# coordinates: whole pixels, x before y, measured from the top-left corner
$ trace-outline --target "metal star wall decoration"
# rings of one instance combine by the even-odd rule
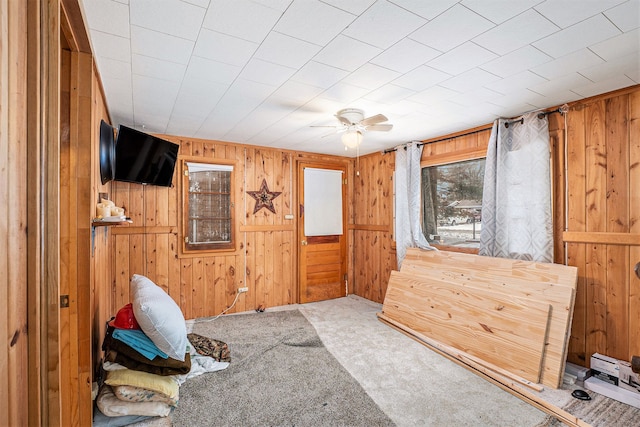
[[[263,179],[262,184],[259,191],[247,191],[247,193],[257,201],[254,208],[253,213],[254,214],[263,208],[266,208],[275,214],[276,211],[273,205],[273,200],[282,193],[280,192],[273,192],[269,191],[267,184],[266,179]]]

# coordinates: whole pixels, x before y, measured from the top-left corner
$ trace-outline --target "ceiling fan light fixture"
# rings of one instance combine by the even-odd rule
[[[356,130],[349,130],[342,135],[341,139],[346,148],[354,148],[358,147],[361,143],[363,139],[363,135],[360,131]]]

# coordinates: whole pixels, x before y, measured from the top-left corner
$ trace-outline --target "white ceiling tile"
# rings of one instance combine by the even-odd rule
[[[397,116],[403,116],[408,115],[414,113],[418,111],[422,108],[424,108],[424,104],[417,103],[413,101],[406,99],[401,100],[392,104],[389,104],[386,111],[390,114]],[[396,120],[394,118],[394,123]]]
[[[531,68],[531,71],[545,78],[550,79],[558,77],[590,67],[603,62],[602,58],[601,58],[588,49],[584,48],[538,66]]]
[[[288,103],[294,102],[299,105],[301,105],[309,101],[322,93],[323,89],[318,87],[290,80],[289,80],[278,88],[273,94],[272,97],[277,97]]]
[[[361,42],[355,39],[341,35],[339,35],[323,48],[314,58],[315,61],[347,71],[353,71],[361,66],[380,53],[382,49]]]
[[[466,106],[472,107],[502,96],[502,94],[483,87],[481,87],[471,91],[459,94],[451,98],[450,97],[450,101],[461,105]]]
[[[537,48],[551,56],[557,58],[620,34],[620,31],[608,20],[600,14],[555,33],[532,44]]]
[[[107,77],[119,79],[131,79],[132,68],[131,63],[103,57],[96,57],[96,61],[98,65],[98,69],[100,70],[100,75],[103,79]]]
[[[456,75],[485,63],[496,58],[497,55],[471,42],[468,42],[428,62],[427,65],[452,75]]]
[[[458,93],[452,90],[439,86],[434,86],[412,96],[408,98],[408,100],[425,104],[432,104],[436,102],[447,100],[457,95]]]
[[[506,77],[532,68],[545,63],[547,63],[553,59],[530,45],[527,45],[523,47],[482,65],[481,68],[494,74],[502,77]]]
[[[115,0],[116,2],[128,5],[129,4],[129,0]]]
[[[381,103],[388,104],[392,104],[400,101],[412,95],[416,94],[416,91],[415,91],[391,84],[387,84],[371,92],[364,97],[365,99]]]
[[[231,84],[237,77],[241,71],[242,67],[223,63],[196,56],[192,56],[185,75],[185,80],[194,79],[198,79],[226,84]]]
[[[370,90],[342,82],[337,83],[325,91],[320,95],[323,98],[337,101],[342,102],[346,104],[354,101],[364,96],[370,92]]]
[[[479,45],[489,50],[498,54],[503,55],[543,38],[558,31],[558,27],[534,10],[528,10],[523,13],[505,22],[472,40]]]
[[[494,24],[481,16],[465,7],[458,4],[449,9],[411,34],[410,38],[441,51],[445,52],[488,30],[494,26]]]
[[[573,87],[585,86],[592,83],[590,80],[578,73],[571,73],[556,79],[539,84],[530,86],[527,88],[530,90],[545,96],[551,96],[555,93],[568,90]]]
[[[264,5],[279,11],[284,12],[289,6],[292,2],[294,0],[252,0],[256,3]]]
[[[614,6],[623,2],[625,0],[582,0],[578,1],[572,0],[548,0],[538,5],[534,8],[544,15],[550,20],[562,28],[566,28],[583,20],[606,10]]]
[[[377,0],[351,0],[347,1],[341,0],[323,0],[323,2],[331,5],[335,7],[346,11],[355,15],[360,15],[370,7]]]
[[[465,92],[473,90],[480,86],[484,86],[488,84],[500,79],[498,76],[478,68],[474,68],[449,79],[439,83],[440,86],[460,92]]]
[[[353,85],[372,90],[385,84],[393,80],[398,77],[400,73],[369,63],[364,65],[357,70],[345,77],[342,81]]]
[[[589,97],[630,86],[635,84],[635,82],[625,75],[619,75],[609,79],[596,82],[585,86],[573,88],[572,90],[583,97]]]
[[[548,80],[529,71],[525,71],[498,81],[487,84],[484,86],[490,89],[503,94],[507,94],[522,89],[547,82]]]
[[[217,32],[205,29],[202,29],[199,36],[194,49],[194,55],[199,56],[232,65],[243,67],[249,60],[258,47],[258,44]]]
[[[169,116],[178,93],[180,85],[178,82],[174,82],[133,74],[133,89],[134,111],[138,112],[138,106],[145,106],[145,114],[151,114],[159,116]]]
[[[635,51],[629,55],[605,62],[599,64],[591,67],[580,70],[580,74],[595,82],[604,80],[608,80],[622,73],[629,76],[637,74],[640,70],[640,51]]]
[[[129,7],[131,24],[159,32],[189,40],[195,41],[198,35],[204,17],[205,9],[177,0],[162,0],[161,5],[155,0],[137,0],[132,2]]]
[[[288,80],[296,71],[296,69],[287,67],[257,59],[254,58],[250,60],[244,68],[240,75],[240,78],[256,82],[263,83],[275,86],[279,86]]]
[[[166,126],[168,122],[168,116],[154,114],[153,112],[149,112],[145,106],[136,106],[134,113],[134,122],[131,126],[145,132],[154,133],[166,133]]]
[[[394,84],[400,86],[417,91],[421,91],[426,89],[452,77],[451,75],[427,66],[421,66],[399,77],[393,81]]]
[[[203,8],[207,8],[209,6],[210,0],[181,0],[183,1]]]
[[[311,61],[300,68],[300,70],[290,79],[292,80],[301,83],[325,89],[331,86],[342,79],[348,74],[346,71],[314,61]]]
[[[171,117],[193,117],[202,122],[215,107],[224,94],[227,88],[217,87],[210,84],[207,86],[202,86],[200,91],[195,91],[191,88],[181,88],[174,105]]]
[[[384,51],[369,62],[392,70],[404,73],[414,69],[441,54],[441,52],[408,38],[405,38]]]
[[[193,50],[194,42],[185,39],[150,30],[136,26],[131,26],[131,49],[133,54],[139,54],[182,64],[187,64]]]
[[[381,48],[388,48],[418,28],[426,23],[426,20],[415,15],[387,1],[382,0],[377,2],[368,9],[346,28],[342,33],[346,35]]]
[[[599,56],[606,60],[610,60],[640,51],[640,28],[628,32],[617,36],[588,47]]]
[[[93,30],[91,31],[92,45],[93,49],[98,53],[97,56],[116,60],[129,63],[131,60],[131,48],[130,39],[98,31]]]
[[[618,6],[612,8],[604,12],[605,16],[615,24],[621,31],[626,32],[634,29],[640,27],[640,2],[636,0],[630,0]]]
[[[291,4],[274,28],[274,30],[306,41],[320,45],[325,45],[344,29],[355,19],[356,16],[316,0],[306,0],[304,1],[296,1]]]
[[[192,135],[196,133],[200,127],[204,119],[197,118],[189,115],[183,116],[172,115],[167,126],[166,131],[168,135],[185,136]]]
[[[481,15],[485,18],[497,24],[499,24],[519,14],[541,2],[543,0],[521,0],[515,1],[493,0],[464,0],[460,3]]]
[[[561,90],[545,95],[539,95],[538,97],[534,97],[529,100],[529,104],[530,103],[541,109],[546,108],[562,105],[562,104],[578,100],[582,97],[571,90]]]
[[[180,82],[185,75],[186,65],[176,63],[145,56],[134,54],[132,57],[132,62],[131,67],[134,74],[142,75],[166,80]]]
[[[214,0],[208,9],[202,27],[256,43],[260,43],[267,35],[281,16],[282,12],[272,8],[255,3],[249,0]]]
[[[422,17],[430,20],[433,19],[460,1],[458,0],[431,0],[427,1],[423,0],[389,0],[393,3]]]
[[[132,113],[133,106],[132,89],[132,82],[131,78],[124,79],[120,79],[102,76],[102,82],[106,95],[109,106],[111,109],[116,105],[130,109]],[[121,111],[119,111],[120,114],[125,114]]]
[[[254,57],[285,66],[299,68],[310,60],[320,51],[321,47],[315,44],[276,32],[270,32],[266,38],[255,53]]]
[[[129,9],[126,4],[116,2],[107,0],[83,0],[81,3],[84,7],[90,29],[99,31],[127,38],[129,37]]]

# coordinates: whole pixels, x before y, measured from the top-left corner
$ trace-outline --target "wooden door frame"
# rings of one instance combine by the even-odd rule
[[[296,302],[301,303],[301,286],[303,274],[306,274],[306,269],[303,265],[302,246],[301,242],[304,237],[304,232],[303,221],[301,221],[300,209],[304,200],[304,167],[333,170],[339,170],[344,172],[343,180],[347,180],[347,185],[342,185],[342,223],[343,231],[341,245],[341,250],[343,257],[341,261],[341,269],[344,275],[348,275],[348,257],[349,239],[348,214],[349,210],[348,201],[348,184],[349,164],[344,162],[337,161],[333,162],[325,160],[316,160],[312,159],[299,159],[296,163],[297,188],[295,200],[296,204],[295,212],[296,218],[296,257],[298,261],[296,295]]]

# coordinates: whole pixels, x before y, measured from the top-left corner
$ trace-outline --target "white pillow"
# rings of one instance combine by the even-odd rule
[[[134,314],[136,319],[142,330],[156,346],[170,357],[180,361],[184,361],[188,343],[184,316],[175,301],[162,289],[145,276],[133,274],[130,284],[130,290]]]

